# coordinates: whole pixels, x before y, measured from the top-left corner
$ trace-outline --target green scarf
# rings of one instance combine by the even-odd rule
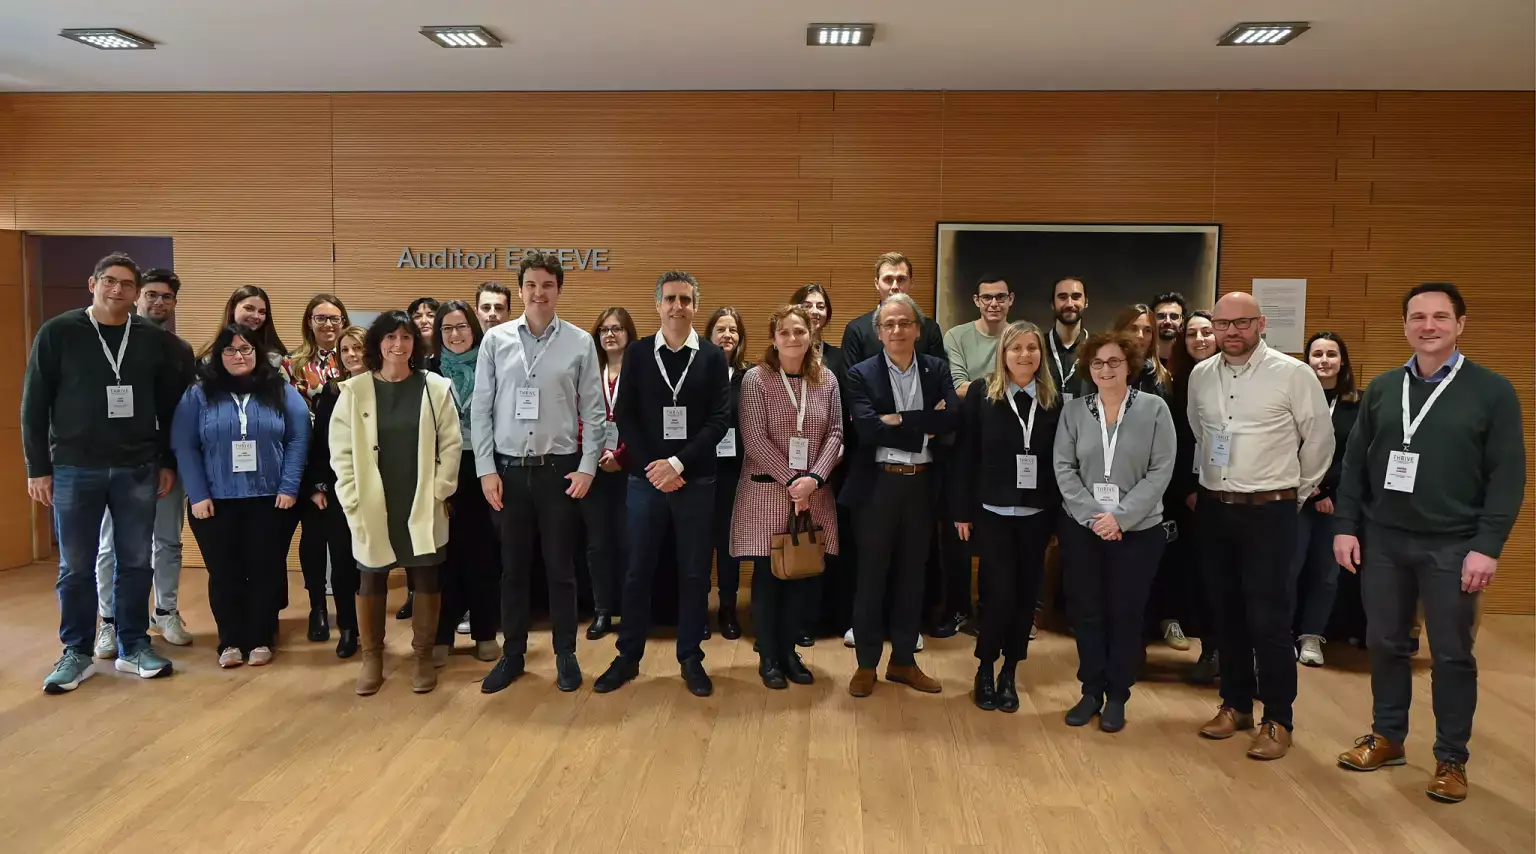
[[[440,367],[442,374],[452,382],[462,427],[467,430],[470,424],[470,405],[473,392],[478,352],[478,347],[474,347],[461,354],[456,354],[445,348],[440,351]]]

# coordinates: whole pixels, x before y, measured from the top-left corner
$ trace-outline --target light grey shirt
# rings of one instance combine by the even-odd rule
[[[899,370],[889,359],[885,360],[898,412],[924,409],[918,355],[914,354],[911,363],[906,371]],[[876,462],[886,462],[902,464],[923,464],[932,462],[932,454],[928,449],[928,439],[925,435],[922,451],[910,454],[910,460],[907,452],[882,446],[876,448],[875,456]]]
[[[1162,523],[1162,496],[1172,478],[1177,444],[1172,417],[1166,404],[1158,395],[1132,392],[1123,419],[1111,428],[1110,439],[1118,435],[1109,481],[1119,487],[1120,501],[1111,511],[1123,531],[1145,530]],[[1104,443],[1099,420],[1104,417],[1096,393],[1067,402],[1060,417],[1054,448],[1054,470],[1067,512],[1081,525],[1091,525],[1095,515],[1106,511],[1095,499],[1093,485],[1104,482]]]
[[[471,430],[477,477],[497,472],[495,454],[518,457],[575,453],[584,425],[588,436],[599,440],[581,444],[580,473],[595,474],[601,452],[616,426],[607,422],[600,369],[595,344],[589,333],[556,317],[542,336],[534,336],[527,326],[526,314],[511,322],[500,324],[486,333],[480,345],[471,413]],[[519,389],[537,389],[537,418],[517,418]]]

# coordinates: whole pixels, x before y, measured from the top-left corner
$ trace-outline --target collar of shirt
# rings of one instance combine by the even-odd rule
[[[560,323],[558,315],[553,318],[541,334],[535,335],[532,331],[527,322],[526,313],[518,317],[512,324],[514,328],[526,330],[529,337],[538,342],[542,343],[546,342],[553,331]]]
[[[1218,356],[1221,360],[1221,366],[1227,370],[1233,377],[1240,377],[1257,367],[1269,354],[1270,350],[1264,341],[1260,340],[1245,364],[1238,366],[1234,366],[1226,361],[1224,355]]]
[[[1460,358],[1459,347],[1444,364],[1429,377],[1425,377],[1418,371],[1416,355],[1411,357],[1404,366],[1413,377],[1433,383],[1439,382],[1448,377]]]
[[[889,357],[885,355],[885,360],[889,372],[894,376],[906,379],[915,374],[918,368],[918,361],[917,354],[914,352],[911,363],[906,370],[902,370],[896,367]]]
[[[1034,379],[1027,386],[1021,388],[1011,381],[1008,383],[1007,394],[1011,397],[1016,396],[1020,391],[1024,392],[1032,399],[1037,396],[1037,383]]]
[[[690,328],[690,331],[682,346],[672,352],[678,352],[686,348],[698,350],[700,338],[696,330]],[[658,330],[654,337],[654,351],[659,352],[665,347],[670,350],[673,348],[667,347],[664,335],[662,331]]]

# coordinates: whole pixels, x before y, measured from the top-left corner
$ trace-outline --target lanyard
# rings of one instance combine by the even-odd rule
[[[673,405],[677,404],[679,394],[688,373],[699,351],[697,348],[691,348],[688,362],[678,382],[674,385],[661,358],[659,349],[652,352],[665,383],[671,392]]]
[[[241,395],[232,395],[237,405],[240,428],[242,441],[247,439],[248,425],[247,406],[250,396],[248,393]]]
[[[1033,426],[1038,405],[1038,400],[1032,396],[1027,422],[1020,414],[1014,395],[1004,394],[1010,407],[1018,420],[1023,430],[1024,448],[1027,455],[1030,451],[1031,439]]]
[[[620,378],[616,374],[612,380],[610,392],[610,373],[609,368],[606,364],[603,369],[603,389],[606,403],[610,414],[613,412],[616,402]]]
[[[1409,408],[1410,369],[1404,368],[1402,387],[1401,413],[1403,433],[1403,446],[1406,451],[1421,423],[1438,398],[1453,381],[1465,361],[1465,357],[1459,357],[1456,364],[1446,378],[1438,383],[1418,414],[1410,423]]]
[[[1107,427],[1108,422],[1107,411],[1100,408],[1099,428],[1104,450],[1104,480],[1107,484],[1110,480],[1113,459],[1118,441],[1124,430],[1124,419],[1130,395],[1129,389],[1126,396],[1121,402],[1116,421],[1117,429],[1113,438],[1109,437]]]
[[[525,374],[525,379],[529,380],[533,379],[533,372],[541,360],[553,346],[560,330],[558,317],[550,321],[554,328],[541,350],[530,364],[527,359],[527,344],[520,339],[518,357],[524,366]],[[538,336],[533,336],[536,343]],[[525,320],[523,328],[527,328]]]
[[[1070,378],[1064,368],[1056,342],[1061,341],[1054,328],[1051,331],[1051,336],[1054,340],[1050,344],[1051,353],[1056,364],[1062,385],[1065,386]],[[1079,325],[1077,340],[1079,344],[1086,333]]]
[[[806,404],[809,396],[806,392],[798,399],[793,391],[787,375],[781,367],[780,372],[781,380],[792,405],[796,407],[796,430],[797,434],[802,432],[806,413]],[[802,381],[802,389],[804,389],[803,380]]]
[[[1334,415],[1338,399],[1336,398],[1329,403],[1330,420]]]
[[[125,325],[122,337],[115,359],[101,333],[100,326],[93,313],[93,308],[88,308],[86,313],[93,325],[104,353],[115,375],[117,384],[122,385],[120,370],[125,356],[132,324],[131,316]]]

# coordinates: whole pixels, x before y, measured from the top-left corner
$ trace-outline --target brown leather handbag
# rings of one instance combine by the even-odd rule
[[[777,578],[785,580],[796,580],[813,577],[822,573],[824,569],[824,543],[821,536],[822,528],[816,525],[808,512],[790,515],[785,533],[773,535],[771,539],[771,572]]]

